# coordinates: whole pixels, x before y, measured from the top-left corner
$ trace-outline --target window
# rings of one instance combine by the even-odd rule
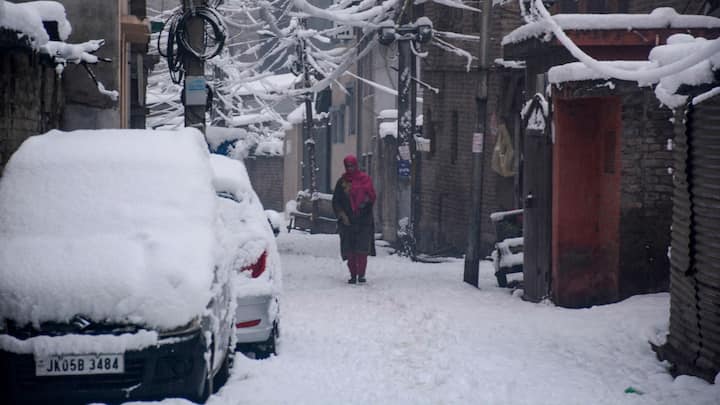
[[[451,130],[451,163],[454,164],[457,162],[458,155],[459,139],[459,117],[457,111],[452,111]]]
[[[351,134],[357,134],[356,119],[356,99],[355,90],[354,86],[350,85],[351,86],[346,87],[347,94],[346,95],[346,105],[348,109],[348,132]]]
[[[340,106],[331,106],[330,109],[331,138],[333,143],[344,143],[345,139],[345,105]]]

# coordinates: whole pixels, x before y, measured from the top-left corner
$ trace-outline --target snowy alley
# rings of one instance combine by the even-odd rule
[[[278,357],[257,361],[238,356],[229,381],[207,404],[278,403],[337,403],[394,404],[402,403],[489,404],[720,404],[720,387],[686,375],[673,380],[662,363],[658,362],[647,341],[661,339],[667,331],[669,294],[637,296],[617,304],[581,310],[569,310],[543,304],[531,304],[496,286],[489,263],[484,261],[479,290],[462,282],[463,261],[455,258],[439,264],[414,263],[388,254],[388,250],[380,248],[377,257],[369,258],[367,286],[351,286],[346,283],[347,274],[338,257],[337,235],[310,235],[295,231],[281,234],[277,242],[283,258],[284,288],[281,307],[281,338]],[[183,400],[166,400],[162,404],[187,402]]]

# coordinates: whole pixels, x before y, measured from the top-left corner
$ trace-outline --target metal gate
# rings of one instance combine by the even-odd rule
[[[552,141],[550,135],[550,118],[545,114],[543,106],[545,101],[541,95],[536,94],[525,116],[524,123],[525,130],[524,145],[524,176],[523,185],[524,205],[523,220],[524,250],[523,276],[524,282],[524,299],[534,302],[538,302],[549,296],[550,290],[551,263],[552,207]],[[543,117],[545,125],[540,130],[533,117],[538,118]]]
[[[679,373],[697,375],[711,382],[720,369],[720,95],[695,105],[691,101],[687,106],[684,132],[678,133],[674,141],[674,178],[673,217],[671,249],[671,294],[670,331],[666,345],[655,349],[660,357],[669,360]]]

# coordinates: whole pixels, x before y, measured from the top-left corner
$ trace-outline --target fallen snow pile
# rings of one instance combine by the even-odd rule
[[[12,319],[22,324],[69,320],[78,313],[98,321],[140,324],[163,329],[185,325],[204,310],[210,298],[210,287],[213,279],[216,205],[207,150],[202,134],[192,129],[173,132],[132,130],[75,131],[66,133],[59,131],[29,138],[11,158],[0,181],[0,280],[0,318]]]

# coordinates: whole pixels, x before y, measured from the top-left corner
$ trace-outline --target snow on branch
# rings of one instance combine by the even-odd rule
[[[343,8],[345,3],[330,6],[327,10],[312,5],[305,0],[293,0],[297,9],[310,15],[349,26],[358,27],[366,29],[375,29],[379,28],[381,22],[388,20],[390,16],[389,11],[394,9],[398,4],[399,0],[386,0],[377,5],[374,0],[366,0],[362,1],[357,5]]]
[[[462,1],[458,0],[432,0],[434,3],[442,5],[449,7],[457,8],[465,10],[473,11],[479,13],[483,12],[479,9],[469,6],[465,5]]]
[[[579,60],[593,69],[614,78],[625,80],[636,81],[641,85],[647,85],[658,82],[663,77],[678,73],[695,65],[703,61],[720,52],[720,39],[710,40],[696,52],[679,59],[672,63],[660,67],[637,70],[627,70],[604,64],[601,63],[584,52],[576,45],[572,41],[555,21],[544,6],[541,0],[537,0],[534,4],[541,16],[547,23],[557,38],[569,52]]]
[[[478,59],[469,52],[454,45],[446,41],[442,40],[438,38],[433,38],[432,44],[442,49],[455,54],[462,57],[466,58],[467,61],[466,66],[466,71],[470,71],[473,60]]]

